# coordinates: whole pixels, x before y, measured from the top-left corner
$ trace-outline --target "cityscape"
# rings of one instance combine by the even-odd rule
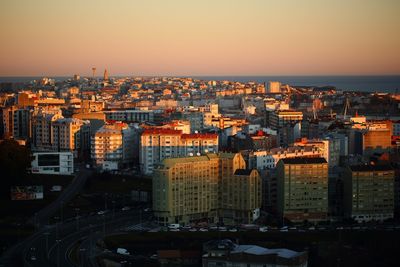
[[[399,266],[400,244],[400,36],[396,29],[400,23],[396,10],[400,10],[397,1],[305,1],[299,6],[290,1],[193,1],[121,1],[115,4],[100,0],[96,4],[40,0],[36,2],[4,0],[0,5],[0,14],[3,48],[0,52],[0,168],[1,172],[0,267],[66,266],[119,267],[133,266],[166,267],[177,266],[234,267]],[[370,41],[375,34],[378,40]]]

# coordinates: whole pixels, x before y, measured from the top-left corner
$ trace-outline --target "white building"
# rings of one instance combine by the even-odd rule
[[[126,123],[118,122],[114,122],[116,123],[103,125],[91,138],[91,157],[95,164],[105,169],[115,169],[115,161],[119,167],[128,165],[133,162],[134,131]]]
[[[38,153],[33,153],[33,160],[31,164],[32,169],[32,173],[43,174],[69,175],[71,175],[74,173],[73,154],[70,152],[42,152]]]
[[[141,136],[139,148],[139,161],[142,172],[146,174],[152,174],[155,164],[160,164],[164,158],[189,156],[190,154],[195,155],[198,153],[202,154],[207,153],[214,153],[218,152],[218,134],[201,134],[197,133],[193,134],[183,134],[181,130],[152,128],[154,129],[145,129]]]
[[[264,150],[254,151],[249,154],[249,169],[256,169],[260,171],[270,169],[275,169],[277,164],[279,160],[287,158],[306,157],[319,157],[323,156],[323,152],[316,147],[306,147],[294,146],[296,147],[280,148],[276,148],[269,150]]]

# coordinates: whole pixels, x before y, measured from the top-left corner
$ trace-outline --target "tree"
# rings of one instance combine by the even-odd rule
[[[10,190],[10,186],[16,185],[20,182],[26,177],[27,173],[27,169],[31,163],[31,159],[30,150],[25,146],[20,145],[14,140],[5,140],[0,143],[0,170],[2,179],[1,194],[2,197],[8,197]]]

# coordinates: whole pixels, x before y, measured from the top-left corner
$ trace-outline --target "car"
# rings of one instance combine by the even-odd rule
[[[102,210],[96,213],[99,215],[103,215],[107,212],[103,210]]]
[[[297,227],[293,226],[295,227],[290,227],[289,230],[297,230]]]
[[[169,231],[175,232],[179,232],[181,230],[178,228],[170,228]]]
[[[126,211],[130,210],[130,207],[128,206],[126,206],[121,209],[122,211]]]
[[[235,228],[231,228],[230,230],[229,228],[229,232],[235,232],[239,231]]]
[[[197,232],[197,229],[195,228],[190,228],[189,231],[192,232]]]
[[[266,226],[262,226],[264,227],[260,227],[259,230],[261,232],[267,232],[268,231],[268,227]]]
[[[130,252],[126,251],[128,250],[124,248],[117,248],[117,253],[123,255],[130,255]]]
[[[227,228],[225,227],[218,227],[218,231],[222,232],[226,232],[227,230]]]
[[[180,228],[180,224],[175,223],[173,224],[169,224],[168,227],[170,229],[179,229]]]
[[[309,227],[308,230],[312,231],[316,229],[313,225],[312,227]]]
[[[31,261],[36,261],[36,259],[37,259],[35,255],[33,255],[30,257]]]
[[[208,229],[206,228],[200,228],[199,231],[202,232],[208,232]]]

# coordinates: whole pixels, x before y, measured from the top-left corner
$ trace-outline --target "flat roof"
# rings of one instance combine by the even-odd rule
[[[390,171],[394,170],[392,166],[388,164],[376,165],[370,164],[366,164],[364,165],[357,165],[349,166],[349,168],[353,171],[362,172],[381,171]]]
[[[281,162],[282,160],[284,164],[316,164],[327,163],[326,159],[321,157],[314,157],[310,158],[306,157],[296,157],[294,158],[289,158],[281,159]]]

